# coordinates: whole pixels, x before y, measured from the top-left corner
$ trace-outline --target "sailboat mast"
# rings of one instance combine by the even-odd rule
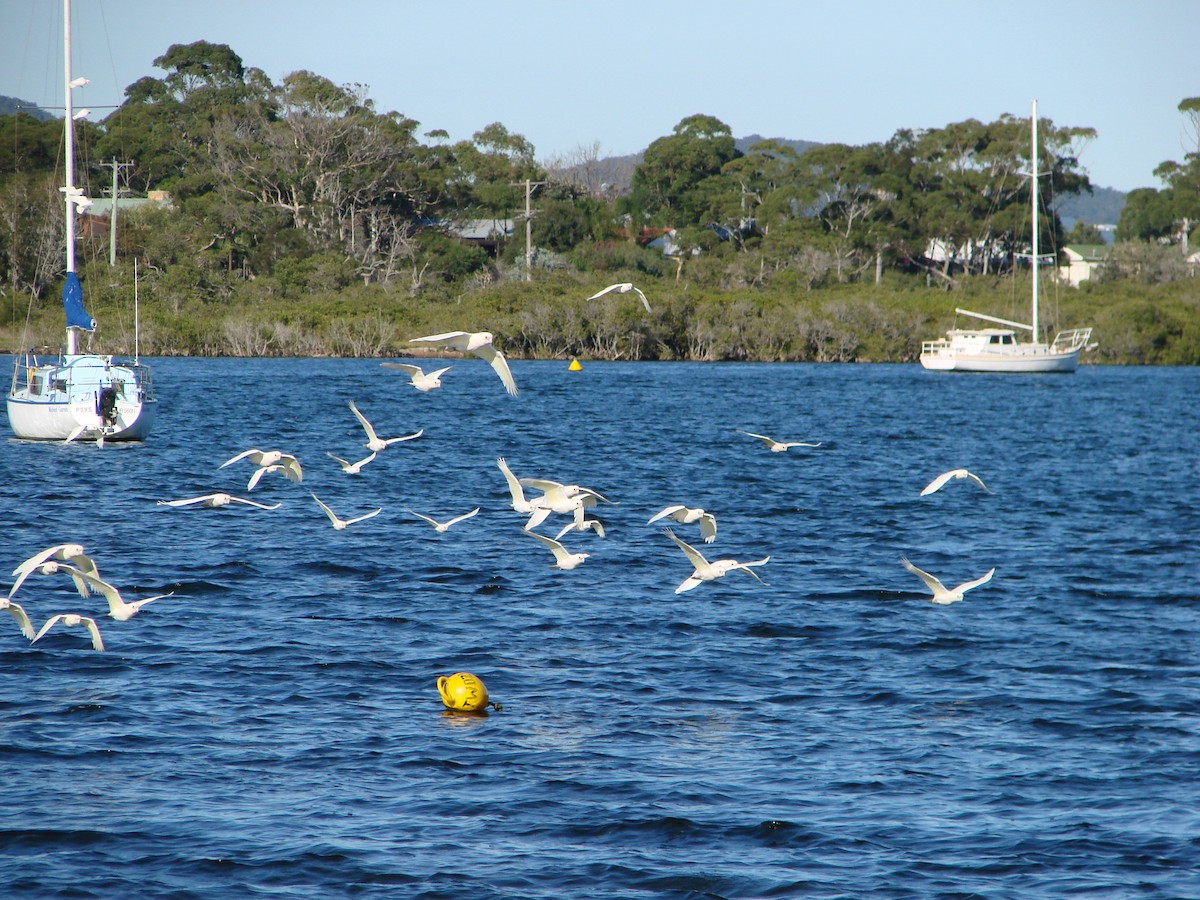
[[[1038,202],[1038,152],[1037,129],[1037,102],[1035,98],[1032,102],[1031,126],[1031,195],[1032,217],[1032,326],[1033,341],[1040,341],[1039,318],[1039,282],[1038,275],[1039,253]]]
[[[65,95],[65,183],[64,196],[65,200],[66,268],[68,274],[75,272],[75,226],[74,219],[75,205],[72,193],[74,186],[74,152],[72,87],[71,11],[71,0],[64,0],[64,73]],[[66,353],[73,356],[76,352],[76,338],[75,329],[68,325],[66,329]]]

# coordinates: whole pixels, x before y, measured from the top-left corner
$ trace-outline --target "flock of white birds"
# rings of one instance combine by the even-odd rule
[[[507,485],[513,510],[527,518],[522,530],[553,553],[555,569],[572,570],[581,565],[591,554],[567,549],[562,540],[569,532],[592,532],[600,539],[606,534],[601,520],[586,515],[600,503],[614,502],[591,488],[539,478],[517,478],[502,456],[496,461]],[[104,651],[104,642],[95,618],[74,612],[54,614],[36,630],[24,607],[12,598],[32,574],[68,574],[83,599],[95,590],[107,600],[109,617],[123,623],[149,603],[174,594],[164,594],[127,602],[115,586],[101,578],[95,562],[77,542],[45,547],[13,569],[14,583],[0,607],[9,611],[25,637],[35,644],[56,626],[87,628],[94,650]],[[767,564],[771,557],[748,561],[726,558],[711,561],[667,526],[661,532],[680,548],[692,567],[692,573],[674,589],[677,595],[738,570],[762,581],[754,570]],[[491,333],[450,332],[411,341],[478,356],[490,364],[510,396],[519,392],[504,355],[494,347]],[[277,472],[295,484],[304,480],[300,459],[284,451],[251,449],[240,452],[219,466],[219,470],[245,460],[255,465],[246,487],[252,492],[263,477]],[[347,475],[355,475],[391,445],[421,438],[423,431],[391,438],[380,438],[372,424],[350,400],[349,408],[365,431],[368,456],[353,463],[329,453]],[[937,578],[902,557],[901,564],[921,580],[931,592],[930,602],[943,605],[961,601],[965,593],[990,581],[996,569],[949,589]],[[705,544],[716,541],[717,523],[714,513],[675,503],[650,516],[647,525],[667,519],[680,525],[696,525]],[[265,504],[219,491],[191,498],[157,501],[164,506],[218,508],[239,504],[265,510],[276,510],[281,504]],[[426,374],[419,365],[383,362],[381,366],[406,372],[414,389],[425,393],[441,387],[440,378],[452,365]],[[942,472],[919,492],[925,497],[956,481],[968,481],[987,491],[984,481],[964,468]],[[310,495],[338,532],[381,514],[382,507],[344,519],[312,492]],[[794,447],[817,448],[821,442],[779,441],[768,436],[739,430],[743,434],[761,441],[770,452],[785,452]],[[478,507],[443,522],[409,508],[410,513],[442,533],[480,513]],[[552,538],[534,531],[555,513],[571,518]],[[629,290],[632,286],[615,285],[606,290]]]

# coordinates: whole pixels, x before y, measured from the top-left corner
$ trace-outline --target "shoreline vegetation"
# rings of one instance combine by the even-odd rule
[[[1022,321],[1028,320],[1028,284],[1022,275],[966,279],[953,291],[897,277],[878,284],[842,284],[811,290],[717,288],[637,272],[539,273],[536,281],[505,280],[435,296],[418,295],[381,285],[290,291],[265,279],[242,285],[217,303],[174,293],[167,279],[153,272],[138,279],[136,336],[132,265],[93,262],[82,271],[87,309],[100,325],[94,335],[82,335],[81,346],[117,355],[221,357],[333,357],[366,358],[430,355],[408,345],[409,338],[455,330],[494,332],[498,345],[511,359],[543,359],[842,362],[917,362],[922,341],[939,337],[955,324],[955,306]],[[1127,281],[1060,288],[1049,278],[1042,288],[1042,319],[1049,338],[1059,329],[1091,326],[1099,347],[1080,358],[1084,364],[1200,365],[1200,302],[1193,279],[1157,285],[1137,285]],[[57,297],[30,298],[8,294],[0,345],[9,354],[32,348],[56,354],[62,343],[62,306]],[[631,280],[647,294],[653,311],[647,314],[636,295],[611,293],[595,300],[585,299],[608,283]]]

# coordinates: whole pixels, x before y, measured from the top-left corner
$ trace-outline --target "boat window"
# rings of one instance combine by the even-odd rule
[[[1002,339],[1002,344],[1013,344],[1013,335],[1004,335]]]
[[[42,394],[42,375],[35,375],[30,381],[30,393],[35,396]]]
[[[991,335],[989,338],[989,344],[996,344],[1000,343],[1000,336],[996,335]]]

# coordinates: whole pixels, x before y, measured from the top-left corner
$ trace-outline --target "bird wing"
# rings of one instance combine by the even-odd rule
[[[968,471],[965,476],[987,492],[988,489],[982,480],[978,477],[972,473]]]
[[[559,541],[531,531],[525,532],[535,538],[551,550],[558,562],[566,562],[570,560],[570,554]]]
[[[420,337],[408,340],[411,343],[418,342],[443,344],[450,349],[465,351],[470,340],[471,334],[463,331],[455,331],[429,336]]]
[[[537,507],[532,510],[529,518],[523,530],[530,531],[535,528],[543,522],[549,517],[551,510],[547,507]]]
[[[701,569],[708,566],[707,560],[693,547],[677,537],[670,528],[665,528],[662,532],[680,547],[696,569]]]
[[[782,445],[786,448],[797,447],[808,447],[812,448],[821,446],[821,442],[787,442]]]
[[[28,639],[33,641],[35,634],[31,621],[24,609],[20,604],[13,602],[6,602],[5,607],[17,623],[22,634]]]
[[[971,581],[966,582],[958,586],[955,590],[956,593],[963,593],[990,581],[995,571],[994,567],[981,577]]]
[[[469,512],[450,519],[446,524],[447,527],[451,526],[459,522],[472,517],[478,514],[480,510],[478,507]]]
[[[375,459],[377,455],[377,451],[372,451],[368,456],[354,463],[353,465],[360,468],[364,465],[370,462]]]
[[[327,455],[338,463],[344,470],[350,468],[352,464],[349,461],[339,457],[327,451]]]
[[[453,368],[453,366],[448,366],[432,371],[426,377],[430,380],[438,379],[443,374]]]
[[[527,504],[521,484],[508,466],[505,459],[502,457],[497,459],[498,466],[504,475],[508,484],[510,493],[513,499],[514,507],[525,507]],[[518,509],[518,511],[524,511],[524,509]]]
[[[81,623],[86,626],[90,634],[93,648],[99,652],[104,652],[105,648],[99,629],[94,619],[89,617],[81,617]]]
[[[173,507],[181,507],[191,505],[202,504],[216,496],[216,494],[210,494],[192,498],[167,501],[158,501],[158,505],[165,505]]]
[[[935,595],[947,593],[947,589],[937,578],[912,564],[908,559],[902,557],[901,561],[905,568],[920,578]]]
[[[490,343],[471,350],[472,353],[488,362],[503,383],[508,394],[514,396],[518,394],[518,389],[504,354],[497,350]]]
[[[369,519],[381,513],[383,508],[378,508],[361,516],[359,516],[346,520],[346,524],[349,525]]]
[[[731,569],[741,570],[752,576],[757,580],[761,581],[761,577],[757,573],[753,571],[753,567],[765,565],[770,560],[769,556],[760,560],[744,562],[735,562]]]
[[[955,477],[957,470],[950,470],[939,475],[934,479],[920,492],[920,496],[924,496],[936,492],[950,480]]]
[[[314,494],[310,492],[310,494],[316,502],[325,513],[332,523],[337,524],[340,520],[330,507],[329,507]]]
[[[231,502],[239,503],[252,506],[266,510],[274,510],[279,508],[283,504],[279,503],[269,505],[250,500],[231,496]]]
[[[370,441],[374,441],[378,439],[375,431],[372,425],[358,409],[353,401],[349,401],[349,407],[364,429]]]
[[[645,309],[649,313],[653,312],[646,296],[641,290],[635,287],[631,289],[637,293]]]
[[[520,484],[526,487],[531,487],[541,491],[548,494],[551,490],[564,488],[567,486],[559,482],[547,479],[533,478],[526,477],[519,479]]]
[[[413,515],[436,527],[441,524],[431,517],[417,512],[407,507],[405,508]]]
[[[647,525],[666,517],[670,517],[675,518],[674,514],[682,511],[686,511],[686,507],[680,504],[676,504],[665,508],[653,516],[648,520]]]
[[[704,542],[711,543],[715,540],[717,528],[715,516],[709,513],[704,513],[699,520],[700,532]]]
[[[53,616],[46,621],[37,632],[35,636],[32,638],[31,642],[37,642],[57,623],[64,618],[64,614],[59,614]]]
[[[756,438],[768,444],[773,444],[777,442],[774,439],[764,435],[747,432],[739,429],[739,433]]]
[[[385,445],[389,445],[400,442],[405,442],[419,438],[423,433],[423,428],[415,433],[383,440]]]
[[[287,479],[294,483],[300,483],[303,479],[303,472],[299,460],[293,456],[285,455],[282,460],[281,465],[284,474]]]
[[[256,449],[249,449],[235,456],[219,466],[218,468],[223,468],[243,459],[259,453],[260,459],[263,451]]]
[[[424,374],[423,370],[418,365],[400,363],[384,362],[381,367],[392,369],[400,370],[405,372],[412,376],[420,376]]]
[[[702,579],[694,575],[684,580],[675,590],[674,593],[677,594],[688,591],[696,587],[702,583]]]
[[[592,300],[614,291],[621,292],[625,292],[633,288],[632,283],[617,283],[606,287],[589,297],[588,300]]]

